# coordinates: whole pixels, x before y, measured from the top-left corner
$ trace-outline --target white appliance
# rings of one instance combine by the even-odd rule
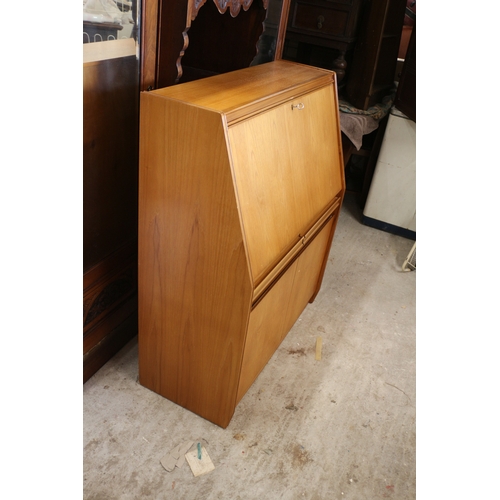
[[[364,209],[362,222],[367,225],[412,239],[416,239],[416,123],[397,109],[393,107],[390,113],[386,129]]]

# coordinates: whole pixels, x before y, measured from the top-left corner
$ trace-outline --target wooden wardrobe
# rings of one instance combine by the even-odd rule
[[[133,38],[84,44],[83,73],[83,383],[91,377],[137,333],[137,177],[138,163],[139,69],[135,51],[135,42]]]
[[[308,303],[313,301],[319,291],[345,189],[335,74],[330,71],[281,60],[141,94],[139,182],[139,383],[225,429],[236,407]]]

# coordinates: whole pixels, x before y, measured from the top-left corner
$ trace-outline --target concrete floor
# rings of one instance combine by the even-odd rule
[[[89,500],[163,499],[248,499],[371,500],[387,498],[403,500],[416,498],[416,272],[402,273],[401,266],[414,242],[360,224],[361,212],[351,196],[347,196],[343,206],[321,290],[314,303],[308,306],[261,374],[240,403],[228,428],[224,430],[181,408],[138,384],[137,341],[133,340],[83,386],[83,471],[84,499]],[[187,463],[171,472],[165,470],[159,462],[171,449],[186,441],[200,441],[207,450],[215,466],[215,470],[195,478]],[[318,336],[322,337],[322,360],[315,361],[315,344]]]

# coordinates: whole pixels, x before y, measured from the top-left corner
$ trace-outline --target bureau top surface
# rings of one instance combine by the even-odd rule
[[[152,95],[176,100],[220,112],[229,115],[229,121],[240,117],[257,106],[266,107],[287,99],[305,93],[332,83],[335,75],[332,71],[283,60],[279,60],[264,64],[160,89],[146,93]]]

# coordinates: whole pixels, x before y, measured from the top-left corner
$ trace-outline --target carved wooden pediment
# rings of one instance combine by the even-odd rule
[[[197,16],[199,11],[208,0],[188,0],[188,9],[187,13],[186,26],[182,34],[184,41],[184,43],[176,62],[177,72],[177,77],[174,83],[178,83],[183,74],[182,63],[182,59],[189,44],[188,32],[191,26],[192,21],[194,21]],[[231,17],[236,18],[240,12],[242,7],[244,11],[248,11],[254,0],[212,0],[220,14],[224,14],[229,7]],[[269,0],[262,0],[262,5],[265,10],[268,10]]]
[[[213,0],[218,10],[223,15],[229,7],[230,11],[230,15],[235,18],[239,13],[242,6],[244,11],[247,11],[252,4],[253,0]],[[207,0],[192,0],[193,4],[191,14],[191,20],[195,19],[200,8],[205,4]],[[269,0],[263,0],[263,6],[267,11]]]

